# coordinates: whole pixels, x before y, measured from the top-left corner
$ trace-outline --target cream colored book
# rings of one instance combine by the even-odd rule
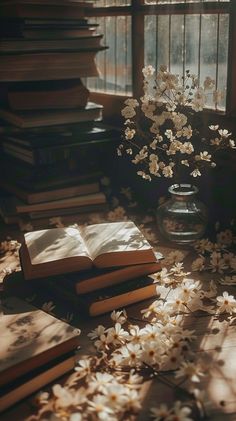
[[[21,264],[25,279],[41,278],[47,276],[52,276],[65,273],[74,272],[91,269],[92,267],[103,268],[126,266],[156,262],[157,258],[152,247],[137,226],[131,221],[120,222],[96,224],[85,226],[78,226],[58,228],[29,232],[24,234],[24,242],[22,246],[20,255],[21,259]]]
[[[33,370],[45,367],[49,363],[75,349],[79,344],[79,330],[43,311],[31,305],[16,297],[7,297],[1,299],[0,308],[0,336],[1,340],[0,355],[0,389],[6,386],[10,388],[11,385]]]

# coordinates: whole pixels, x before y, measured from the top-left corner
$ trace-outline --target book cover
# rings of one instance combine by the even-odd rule
[[[1,1],[0,10],[0,16],[3,18],[13,18],[17,17],[24,18],[30,18],[34,17],[39,18],[70,19],[83,18],[85,14],[85,8],[92,8],[92,3],[73,0],[65,1],[59,0],[54,2],[51,0],[47,2],[42,0],[34,0],[30,1],[22,0],[7,0]]]
[[[16,184],[12,181],[4,179],[0,181],[0,186],[4,188],[7,191],[15,195],[19,198],[24,201],[28,204],[33,204],[42,203],[55,200],[59,200],[74,197],[97,193],[100,191],[100,185],[98,181],[89,182],[83,183],[78,183],[63,187],[54,189],[50,187],[44,190],[38,192],[27,190],[21,188]],[[15,201],[15,209],[17,204],[17,201]],[[0,203],[1,205],[1,198]]]
[[[1,339],[0,356],[1,363],[0,366],[0,384],[1,388],[15,381],[35,368],[42,367],[53,359],[63,355],[75,349],[78,345],[80,331],[64,322],[16,297],[6,297],[1,300],[0,335]]]
[[[50,279],[45,286],[48,289],[59,298],[66,300],[74,306],[75,310],[90,316],[97,316],[142,301],[152,297],[156,295],[156,285],[151,277],[147,276],[141,276],[115,285],[82,295],[78,295],[59,282],[55,282]]]
[[[56,278],[54,281],[65,287],[72,292],[79,295],[88,293],[125,282],[135,278],[155,273],[161,269],[161,262],[162,256],[160,253],[156,253],[156,258],[158,260],[154,263],[148,263],[115,268],[111,268],[99,269],[95,268],[81,273],[76,273],[68,274],[58,280]]]
[[[29,67],[23,65],[23,67],[18,65],[14,60],[5,60],[5,66],[0,68],[0,80],[3,82],[30,81],[49,80],[74,79],[80,77],[91,77],[98,76],[99,74],[95,60],[95,56],[96,52],[92,52],[88,53],[82,50],[80,53],[65,52],[59,54],[64,55],[64,59],[60,62],[53,61],[53,58],[49,59],[49,57],[59,53],[43,53],[48,56],[48,60],[44,59],[41,54],[41,59],[39,60],[37,66],[34,62],[34,58],[31,59],[31,65],[29,61]],[[80,55],[80,61],[72,62],[66,58],[70,54],[75,54]],[[90,54],[86,59],[82,56]],[[100,47],[96,50],[99,51],[104,48]]]
[[[54,359],[48,363],[43,365],[43,367],[39,367],[22,376],[18,379],[12,383],[1,387],[0,394],[0,412],[5,410],[22,399],[27,397],[48,384],[57,379],[74,368],[76,363],[76,357],[73,351],[60,357]]]
[[[30,39],[25,38],[21,39],[0,39],[0,53],[3,54],[9,53],[40,52],[70,51],[84,50],[100,47],[101,40],[103,35],[98,34],[90,35],[90,31],[87,36],[75,37],[71,37],[67,39],[63,39],[63,36],[66,31],[62,30],[61,32],[57,31],[52,33],[55,37],[55,39],[36,39],[32,38]],[[42,38],[42,34],[38,33],[40,31],[36,31],[35,30],[36,34],[31,34],[35,37],[41,35]],[[59,36],[57,39],[55,35],[59,32]],[[72,34],[77,30],[71,30]],[[67,29],[67,33],[70,31]]]
[[[8,90],[8,101],[9,105],[12,110],[26,110],[51,109],[80,108],[85,107],[88,101],[89,93],[88,89],[83,84],[79,78],[75,80],[49,81],[26,82],[11,84]],[[1,40],[0,42],[0,51],[1,49]]]
[[[102,105],[88,102],[84,109],[72,109],[56,110],[24,111],[19,111],[14,113],[13,111],[4,109],[0,109],[0,118],[1,118],[18,127],[24,128],[55,125],[59,123],[62,124],[67,124],[88,121],[100,120],[102,117]]]
[[[108,134],[109,137],[89,139],[84,139],[78,135],[77,139],[68,137],[68,142],[64,145],[58,145],[52,144],[51,146],[33,147],[20,143],[12,137],[11,138],[3,139],[2,144],[2,148],[5,154],[12,156],[20,160],[28,163],[34,166],[49,165],[57,163],[59,164],[65,161],[76,159],[78,164],[80,160],[78,157],[87,152],[91,162],[97,148],[104,148],[108,145],[110,145],[113,151],[116,143],[120,141],[120,135],[118,131]]]
[[[41,132],[39,131],[27,130],[19,129],[19,133],[3,134],[2,139],[9,143],[11,142],[16,145],[30,149],[42,149],[46,147],[53,147],[66,146],[76,144],[87,144],[87,142],[111,138],[112,139],[121,139],[121,131],[117,128],[105,125],[100,122],[95,122],[90,126],[89,122],[84,125],[80,123],[66,126],[65,128],[63,125],[60,131],[58,126],[58,131],[48,130],[50,128],[40,128],[45,130]],[[52,125],[51,129],[53,129]]]
[[[83,64],[92,63],[97,53],[107,48],[104,46],[96,47],[84,51],[76,50],[78,51],[58,52],[50,52],[17,54],[5,54],[1,55],[1,71],[7,70],[11,70],[13,66],[16,66],[17,70],[21,71],[28,70],[33,70],[37,67],[43,69],[45,65],[49,70],[52,69],[67,67],[73,67],[78,68],[79,66],[83,67]]]
[[[95,193],[79,195],[73,197],[69,197],[62,199],[53,200],[37,203],[28,204],[23,202],[16,198],[16,211],[21,214],[32,212],[47,211],[51,210],[68,208],[77,207],[81,207],[89,205],[98,204],[102,204],[106,203],[106,195],[102,192]]]
[[[126,266],[145,263],[156,263],[156,256],[152,247],[138,228],[132,221],[124,221],[126,222],[103,223],[84,226],[57,228],[29,232],[24,234],[24,241],[21,252],[21,264],[25,279],[41,278],[45,276],[51,276],[71,272],[77,272],[83,270],[90,269],[94,266],[100,268],[105,268],[121,266]]]

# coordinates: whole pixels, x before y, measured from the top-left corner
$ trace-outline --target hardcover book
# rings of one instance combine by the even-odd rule
[[[24,82],[13,84],[8,90],[8,101],[9,105],[12,110],[24,110],[53,109],[78,108],[85,107],[88,101],[89,93],[88,89],[83,84],[79,78],[74,80],[50,81]],[[0,51],[1,49],[1,40],[0,42]]]
[[[161,265],[160,260],[163,256],[159,253],[156,253],[156,257],[157,261],[154,263],[147,263],[127,266],[123,267],[100,269],[95,268],[81,273],[76,273],[68,274],[58,280],[55,278],[55,282],[60,285],[63,286],[73,293],[80,295],[85,294],[115,285],[120,284],[129,280],[151,274],[161,270]]]
[[[97,34],[91,34],[91,36],[81,36],[76,38],[60,39],[25,39],[27,38],[19,39],[0,39],[0,54],[11,53],[33,52],[64,51],[70,51],[85,50],[96,47],[100,47],[100,43],[103,35]]]
[[[40,0],[7,0],[1,1],[0,12],[0,16],[3,18],[13,18],[17,17],[24,18],[40,18],[74,19],[84,17],[85,13],[85,8],[91,8],[93,3],[89,2],[83,1],[61,0],[54,1],[50,0],[46,1]]]
[[[65,355],[70,351],[75,350],[79,343],[78,341],[80,332],[79,330],[33,306],[16,297],[6,297],[1,300],[0,335],[1,339],[0,356],[1,363],[0,366],[0,387],[6,386],[11,384],[24,375],[37,368],[42,367],[51,361],[55,358]]]
[[[157,295],[156,289],[156,285],[151,277],[152,276],[142,276],[134,279],[92,292],[86,294],[80,295],[74,293],[64,284],[63,284],[49,280],[45,286],[48,289],[59,298],[66,300],[74,306],[77,311],[90,316],[97,316],[115,310],[119,308],[123,308],[127,306],[147,299]]]
[[[88,102],[85,108],[79,109],[40,110],[28,111],[20,111],[16,112],[6,109],[0,109],[0,117],[8,122],[21,128],[29,128],[43,126],[51,126],[59,124],[69,124],[87,121],[101,120],[102,116],[102,105]]]
[[[106,195],[102,192],[93,193],[89,194],[79,195],[58,200],[52,200],[39,203],[35,203],[29,204],[23,202],[16,198],[16,211],[20,214],[28,213],[37,211],[38,212],[53,210],[57,209],[62,209],[76,207],[83,207],[89,205],[102,204],[106,203]]]
[[[60,188],[49,188],[37,192],[37,191],[23,189],[12,181],[3,179],[0,182],[0,186],[4,188],[7,191],[15,195],[19,198],[24,201],[28,204],[33,204],[42,203],[50,201],[65,199],[69,198],[97,193],[100,191],[100,185],[98,181],[84,182],[71,184]],[[15,203],[11,200],[15,205],[15,209],[16,211],[17,200],[15,200]],[[0,205],[2,205],[2,201],[0,197]]]
[[[24,234],[24,241],[21,252],[21,264],[25,279],[41,278],[71,272],[76,272],[93,268],[93,267],[104,268],[134,265],[148,263],[156,263],[156,256],[152,247],[138,228],[132,221],[119,222],[96,224],[91,225],[49,229],[29,232]]]
[[[63,375],[68,372],[73,370],[75,366],[76,362],[76,357],[74,352],[70,352],[60,357],[54,359],[50,362],[46,364],[42,367],[37,368],[22,376],[18,379],[11,383],[1,387],[0,394],[0,412],[5,410],[10,407],[14,404],[32,394]]]

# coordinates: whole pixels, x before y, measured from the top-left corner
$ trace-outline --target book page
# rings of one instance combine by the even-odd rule
[[[90,255],[93,260],[98,256],[109,253],[114,252],[121,252],[140,251],[152,249],[151,245],[149,243],[135,224],[131,221],[126,221],[122,222],[106,223],[85,226],[87,227],[81,227],[81,233]]]
[[[25,234],[25,242],[27,246],[29,252],[31,263],[32,265],[37,264],[42,264],[48,262],[56,261],[67,258],[73,257],[77,257],[81,256],[90,258],[88,250],[85,244],[78,228],[68,227],[64,228],[55,228],[44,230],[30,232]]]

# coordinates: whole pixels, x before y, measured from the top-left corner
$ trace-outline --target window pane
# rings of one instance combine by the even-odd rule
[[[145,0],[145,4],[172,4],[189,3],[205,3],[213,0]],[[226,2],[230,2],[230,0],[215,0],[216,2],[218,1],[219,3]]]
[[[104,7],[123,6],[130,5],[131,3],[131,1],[129,0],[96,0],[94,3],[94,7]]]
[[[157,68],[162,64],[166,64],[171,72],[182,75],[184,75],[186,70],[198,76],[201,84],[207,75],[216,81],[216,88],[226,93],[227,75],[229,16],[228,14],[215,14],[193,15],[189,14],[187,15],[163,15],[155,16],[151,15],[145,17],[145,65],[150,64]],[[220,109],[225,109],[226,99],[225,94],[220,103]],[[208,107],[213,106],[213,101],[208,101]]]
[[[109,16],[107,17],[103,17],[97,18],[97,22],[99,25],[99,32],[104,34],[103,41],[103,45],[109,46],[108,49],[97,54],[97,65],[100,73],[99,77],[87,79],[87,86],[89,90],[112,93],[130,94],[132,90],[131,61],[131,20],[130,16]]]

